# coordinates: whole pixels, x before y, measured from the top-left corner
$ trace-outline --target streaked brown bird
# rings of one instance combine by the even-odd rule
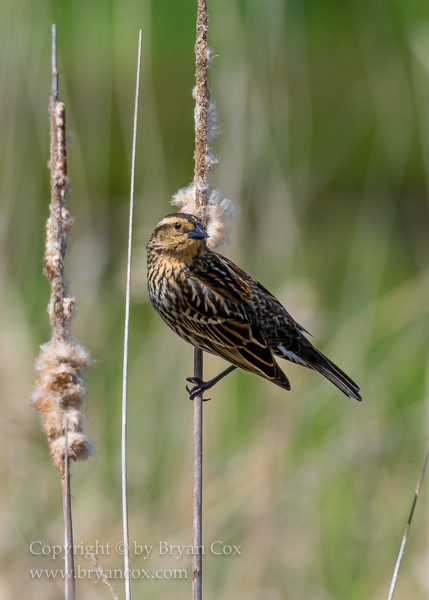
[[[291,389],[288,378],[276,362],[274,355],[317,371],[329,380],[347,396],[361,401],[360,389],[352,379],[311,344],[304,334],[308,332],[296,322],[279,301],[261,284],[225,257],[209,249],[206,244],[207,234],[200,220],[191,214],[175,213],[164,217],[155,229],[147,245],[148,285],[149,296],[152,304],[162,318],[181,338],[200,349],[223,358],[232,363],[230,367],[208,382],[192,377],[187,379],[195,385],[189,392],[191,399],[198,393],[209,389],[229,373],[238,367],[265,378],[286,390]]]

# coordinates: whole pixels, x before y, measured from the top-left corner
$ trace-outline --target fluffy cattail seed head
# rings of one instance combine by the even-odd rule
[[[199,216],[203,221],[209,237],[207,241],[208,247],[213,250],[220,248],[228,239],[230,231],[230,221],[237,215],[232,202],[224,197],[219,190],[210,184],[210,172],[218,164],[218,160],[211,151],[210,144],[220,133],[215,105],[212,99],[209,86],[201,91],[202,85],[198,85],[198,75],[197,84],[193,90],[193,96],[196,101],[194,114],[196,137],[196,168],[194,180],[189,186],[178,191],[173,197],[171,203],[179,207],[181,212]],[[198,59],[206,56],[207,62],[211,60],[211,52],[201,35],[201,40],[197,40],[197,47],[200,42],[201,47],[196,49],[197,59],[197,74],[198,72]],[[198,196],[204,200],[202,206],[197,199],[197,189],[199,193]],[[201,155],[198,162],[197,155]]]
[[[53,94],[50,104],[51,136],[51,149],[49,165],[51,173],[51,194],[50,215],[47,221],[44,266],[44,272],[51,284],[51,295],[48,307],[48,312],[52,330],[52,339],[42,346],[39,357],[36,362],[37,381],[35,389],[31,397],[32,404],[39,410],[43,427],[47,435],[54,464],[63,476],[65,471],[66,430],[67,428],[67,454],[69,458],[76,460],[86,459],[91,453],[91,445],[89,439],[84,435],[82,425],[84,417],[80,409],[87,392],[84,376],[88,366],[89,358],[87,353],[70,334],[69,324],[76,301],[70,294],[70,285],[65,276],[64,267],[67,245],[67,232],[71,229],[73,222],[64,204],[69,192],[68,187],[66,141],[65,106]]]

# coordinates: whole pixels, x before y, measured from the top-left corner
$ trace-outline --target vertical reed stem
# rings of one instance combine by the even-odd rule
[[[62,489],[63,520],[64,526],[65,582],[65,600],[75,600],[76,596],[74,563],[73,542],[72,514],[71,507],[70,480],[70,467],[68,453],[68,422],[66,419],[65,426],[65,443],[64,472],[61,479]]]
[[[126,600],[131,600],[131,577],[130,564],[129,541],[128,502],[127,489],[127,396],[129,329],[130,311],[131,271],[132,241],[134,197],[135,169],[139,94],[141,62],[142,30],[139,33],[135,100],[132,155],[131,175],[130,198],[128,244],[126,294],[124,336],[123,367],[122,408],[121,437],[121,477],[122,499],[123,533],[125,593]]]
[[[208,60],[207,37],[208,24],[206,0],[198,0],[195,54],[196,54],[196,96],[195,119],[195,171],[194,175],[195,187],[195,201],[201,220],[206,221],[205,209],[207,202],[208,151],[207,132],[208,105],[209,95],[207,77]],[[193,546],[194,550],[192,563],[193,577],[192,586],[193,600],[202,600],[202,478],[203,394],[198,394],[194,399],[193,428]],[[203,379],[203,352],[195,347],[194,352],[194,376]]]
[[[193,579],[192,584],[193,596],[193,600],[201,600],[202,596],[202,452],[203,448],[202,444],[203,440],[203,394],[201,393],[194,397],[193,428],[193,545],[194,551],[192,563]],[[203,351],[196,348],[194,350],[194,376],[203,379]]]

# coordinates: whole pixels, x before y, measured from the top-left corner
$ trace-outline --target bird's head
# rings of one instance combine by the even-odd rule
[[[196,257],[201,255],[205,252],[206,246],[206,238],[209,237],[202,225],[202,221],[193,215],[182,213],[174,213],[168,215],[161,220],[156,227],[147,245],[148,252],[157,252],[170,254],[171,257],[181,261],[191,260]]]

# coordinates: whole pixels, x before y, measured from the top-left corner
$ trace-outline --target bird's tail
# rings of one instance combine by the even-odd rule
[[[347,396],[362,402],[362,398],[359,393],[360,389],[358,385],[343,371],[329,359],[313,346],[301,346],[301,351],[299,354],[299,358],[303,360],[309,368],[316,370],[331,382]]]

